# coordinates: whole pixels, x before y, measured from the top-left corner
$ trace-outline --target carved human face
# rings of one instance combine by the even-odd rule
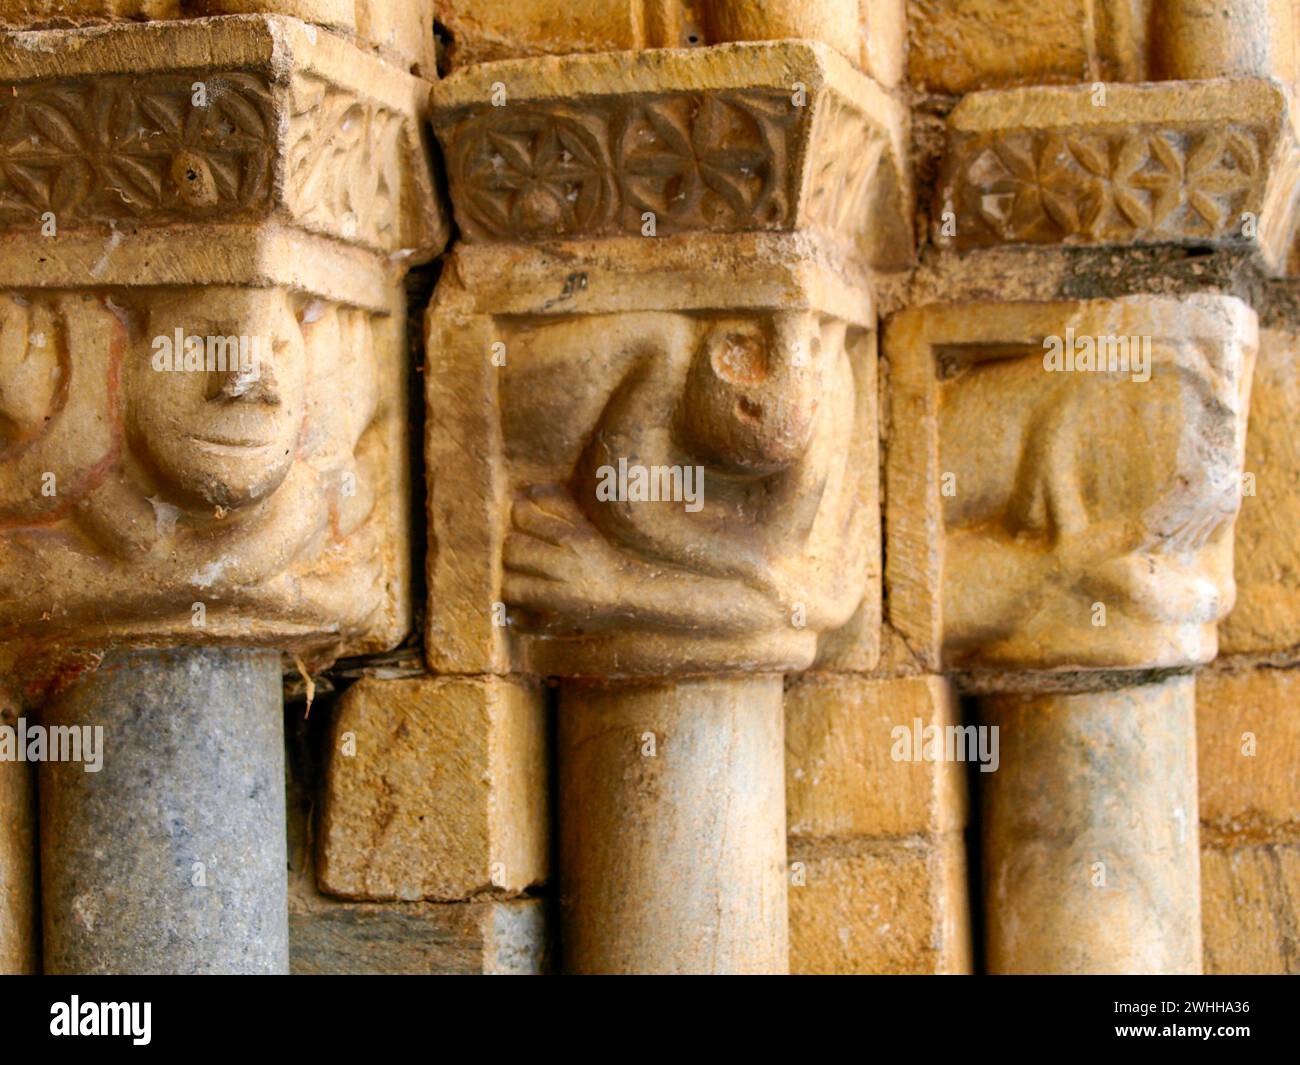
[[[823,331],[818,315],[808,312],[785,312],[763,316],[712,319],[706,322],[688,376],[678,421],[683,443],[712,466],[733,472],[766,475],[790,466],[808,447],[821,400],[824,370],[832,354],[823,350]]]
[[[156,469],[181,495],[227,508],[247,505],[270,494],[280,485],[294,461],[305,407],[305,357],[301,331],[284,294],[274,290],[206,288],[160,299],[150,305],[142,352],[132,366],[132,425],[137,443]],[[244,338],[247,352],[257,352],[253,373],[231,355],[223,371],[205,358],[202,368],[155,369],[155,337],[173,338],[178,328],[187,336],[206,338],[210,337]]]

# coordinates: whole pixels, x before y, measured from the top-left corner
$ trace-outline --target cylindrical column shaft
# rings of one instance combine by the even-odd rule
[[[565,968],[574,973],[785,973],[788,967],[783,687],[779,674],[616,685],[571,681],[562,685],[559,732],[561,905]]]
[[[285,799],[281,672],[278,652],[217,649],[182,649],[116,653],[47,706],[43,719],[53,745],[56,727],[83,729],[83,748],[95,738],[84,729],[102,727],[102,769],[87,773],[84,761],[46,761],[40,768],[40,839],[45,971],[52,973],[280,973],[288,971]]]
[[[1225,76],[1268,77],[1274,74],[1272,47],[1274,29],[1271,19],[1272,0],[1158,0],[1153,24],[1154,66],[1158,77],[1168,80],[1193,80]]]
[[[1158,684],[1090,694],[998,695],[981,700],[983,723],[999,728],[1000,769],[981,779],[988,970],[994,973],[1199,973],[1202,967],[1194,689],[1192,677],[1178,677]]]
[[[34,972],[37,965],[36,942],[35,802],[32,766],[16,759],[16,754],[0,762],[0,976]],[[16,718],[0,714],[0,725],[15,729]]]

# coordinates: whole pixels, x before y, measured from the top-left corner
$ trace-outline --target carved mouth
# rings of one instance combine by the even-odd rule
[[[186,438],[209,449],[232,451],[262,450],[273,445],[271,441],[220,438],[221,437],[207,437],[195,434],[188,434]]]

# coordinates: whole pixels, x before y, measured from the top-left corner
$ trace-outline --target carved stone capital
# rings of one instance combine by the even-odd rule
[[[9,661],[34,663],[36,690],[66,655],[124,645],[216,644],[271,647],[319,656],[384,650],[400,642],[410,625],[405,307],[401,278],[409,264],[437,253],[445,237],[421,127],[429,87],[337,37],[290,19],[257,16],[0,34],[0,226],[7,248],[0,260],[0,642]]]
[[[245,240],[250,227],[285,227],[409,265],[438,253],[447,234],[434,191],[422,126],[429,86],[333,36],[289,18],[250,16],[192,21],[115,24],[94,29],[0,33],[0,231],[6,239],[5,274],[29,269],[20,283],[41,283],[82,246],[88,281],[112,281],[114,251],[127,236],[163,235],[167,254],[184,255],[187,244],[213,257],[212,243]],[[145,257],[133,267],[170,269]],[[32,273],[31,265],[52,257],[54,262]],[[62,57],[52,71],[50,53]]]
[[[434,670],[597,676],[803,669],[814,660],[820,637],[851,622],[862,630],[862,655],[874,660],[878,635],[879,553],[874,311],[868,294],[839,275],[799,237],[750,235],[658,242],[636,238],[572,247],[557,257],[513,247],[462,247],[452,255],[428,316],[427,400],[430,531],[428,656]]]
[[[195,287],[9,291],[0,296],[0,639],[15,648],[99,647],[111,644],[232,643],[358,651],[386,649],[401,639],[409,624],[404,316],[400,290],[392,290],[386,314],[276,287]]]
[[[1217,622],[1233,606],[1233,521],[1238,510],[1250,382],[1257,339],[1255,313],[1234,297],[1199,295],[1179,299],[1150,297],[1075,302],[939,305],[909,310],[890,321],[884,350],[890,366],[886,475],[889,620],[928,669],[1031,671],[1145,669],[1200,664],[1215,656]]]
[[[1295,227],[1295,188],[1300,172],[1300,150],[1292,94],[1277,82],[1259,79],[1226,81],[1036,88],[973,93],[956,106],[949,120],[947,158],[937,187],[934,210],[936,242],[962,249],[1008,244],[1121,245],[1166,243],[1233,246],[1254,249],[1271,268],[1285,267]]]
[[[892,268],[907,265],[912,252],[906,109],[840,56],[821,44],[787,41],[644,53],[612,53],[484,64],[453,74],[434,87],[435,127],[447,161],[451,197],[461,234],[467,242],[537,242],[622,236],[669,236],[686,233],[807,232],[871,267]]]

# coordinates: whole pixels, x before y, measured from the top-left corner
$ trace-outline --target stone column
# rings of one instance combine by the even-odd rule
[[[909,261],[905,111],[843,58],[820,47],[789,41],[659,53],[653,66],[621,53],[465,66],[435,88],[435,119],[462,241],[449,258],[428,317],[429,667],[438,672],[559,676],[558,824],[565,966],[579,972],[786,972],[781,674],[809,667],[823,638],[842,630],[868,669],[879,652],[879,547],[874,305],[869,270]]]
[[[1157,76],[1171,80],[1225,77],[1268,77],[1277,73],[1277,45],[1284,41],[1290,44],[1292,15],[1289,7],[1274,0],[1156,0],[1152,18],[1153,67]]]
[[[566,934],[563,945],[565,970],[575,973],[768,973],[784,971],[788,965],[782,677],[762,675],[641,683],[566,681],[561,690],[559,717],[561,911]]]
[[[45,707],[41,722],[48,728],[102,729],[102,767],[76,762],[45,762],[41,767],[41,872],[44,901],[44,965],[49,974],[278,973],[288,969],[282,693],[278,652],[190,649],[116,653]]]
[[[926,308],[899,330],[901,345],[929,331],[947,350],[939,360],[940,380],[912,378],[890,447],[890,562],[898,567],[887,593],[910,642],[982,693],[995,689],[1037,704],[1030,733],[1049,751],[1052,721],[1086,732],[1129,715],[1131,746],[1087,767],[1043,829],[1059,828],[1104,799],[1100,787],[1110,771],[1178,772],[1190,740],[1169,736],[1139,708],[1152,699],[1153,668],[1187,670],[1211,662],[1221,641],[1232,667],[1293,665],[1295,659],[1294,434],[1294,293],[1294,240],[1300,152],[1294,125],[1295,41],[1290,4],[1167,0],[1153,6],[1149,40],[1110,23],[1105,31],[1151,59],[1123,76],[1152,83],[1009,88],[1003,52],[985,48],[974,69],[923,43],[912,59],[934,88],[979,89],[952,109],[935,203],[933,276],[917,285],[916,303],[984,301],[993,289],[1016,303],[961,308]],[[1241,779],[1267,780],[1264,767],[1239,751],[1255,739],[1227,732],[1238,710],[1232,686],[1206,689],[1198,727],[1215,726],[1209,748],[1239,778],[1216,791],[1203,768],[1200,788],[1207,968],[1286,965],[1259,927],[1288,922],[1286,835]],[[1184,905],[1198,890],[1196,878],[1170,860],[1150,875],[1163,896],[1116,898],[1110,876],[1111,903],[1152,918],[1131,945],[1095,935],[1071,958],[1066,945],[1080,937],[1061,906],[1032,946],[1014,923],[1026,916],[1011,878],[1002,889],[988,882],[990,943],[1017,944],[996,963],[1006,967],[1185,968],[1192,943],[1180,932],[1170,887],[1181,875]],[[1262,318],[1261,373],[1249,391],[1255,324],[1246,307],[1211,309],[1201,289],[1249,292]],[[1152,342],[1151,377],[1110,366],[1120,334]],[[1128,324],[1097,318],[1078,294],[1113,294],[1135,311]],[[984,789],[986,800],[1016,816],[1001,796],[1033,795],[1005,755],[1005,778]],[[1170,825],[1153,812],[1121,826],[1136,856],[1144,833]],[[985,839],[999,862],[1022,861],[997,825],[990,822]],[[942,407],[951,427],[946,438],[907,428]],[[1015,414],[1029,394],[1053,391],[1056,400],[1022,423]],[[944,14],[927,14],[918,39],[944,43]],[[1025,303],[1038,304],[1041,323],[1029,329],[992,324],[998,317],[1025,322]],[[1016,464],[995,489],[985,474],[1009,456]],[[999,346],[1010,357],[989,363],[962,353]],[[1182,293],[1171,316],[1152,292]],[[1248,405],[1252,454],[1239,458]],[[1174,465],[1182,470],[1161,494],[1154,485]],[[911,506],[908,492],[932,497],[929,508]],[[1057,890],[1078,893],[1077,869]],[[1138,761],[1145,745],[1165,759]],[[1279,738],[1286,726],[1261,711]],[[1238,287],[1209,278],[1250,277]],[[1069,771],[1068,746],[1054,765]],[[1109,820],[1109,846],[1123,843]],[[1010,76],[1038,73],[1024,62]],[[1007,388],[1018,364],[1022,385]],[[1083,908],[1104,897],[1085,893]]]
[[[7,147],[40,174],[0,216],[9,251],[0,266],[0,602],[0,673],[49,724],[104,728],[101,771],[68,761],[43,767],[42,883],[48,971],[281,971],[285,969],[283,760],[279,684],[282,661],[304,670],[399,644],[410,627],[405,308],[402,273],[440,248],[446,230],[434,196],[423,132],[429,85],[355,42],[289,17],[253,15],[197,21],[184,18],[5,34],[0,60],[11,139]],[[182,77],[167,64],[186,56]]]
[[[891,621],[923,660],[951,671],[968,691],[986,694],[980,726],[999,729],[1000,769],[981,777],[988,965],[995,972],[1199,972],[1200,960],[1194,688],[1186,676],[1153,684],[1151,670],[1188,670],[1215,657],[1217,623],[1232,605],[1233,523],[1238,509],[1248,403],[1257,335],[1255,313],[1231,296],[1196,296],[932,306],[898,315],[887,334],[894,419],[887,460]],[[1126,362],[1097,344],[1128,337]]]
[[[32,765],[11,758],[0,761],[0,975],[28,974],[39,969],[37,928],[38,916],[35,851],[36,847],[36,824],[35,782]],[[18,715],[6,709],[0,716],[0,726],[16,730]]]
[[[982,781],[982,825],[988,972],[994,973],[1071,974],[1198,973],[1202,970],[1195,730],[1195,680],[1179,676],[1159,684],[1082,694],[988,696],[981,701],[981,725],[998,728],[1004,769]]]

